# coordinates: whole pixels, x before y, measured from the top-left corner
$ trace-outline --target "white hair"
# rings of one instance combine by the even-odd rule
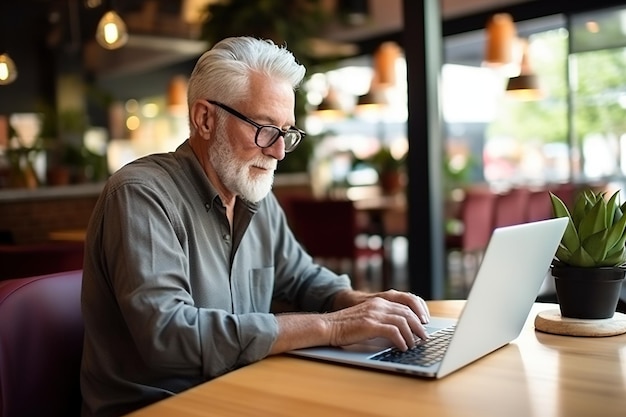
[[[189,109],[197,99],[209,99],[221,101],[225,98],[230,102],[239,102],[247,99],[250,72],[257,72],[266,75],[272,79],[288,82],[294,90],[300,86],[306,71],[305,67],[297,62],[293,54],[286,47],[277,45],[272,41],[243,36],[226,38],[217,43],[199,58],[189,79],[187,97]],[[190,122],[190,128],[193,132],[193,126]]]

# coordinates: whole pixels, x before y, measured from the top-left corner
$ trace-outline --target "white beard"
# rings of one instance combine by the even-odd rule
[[[249,161],[238,159],[235,155],[232,147],[224,132],[224,127],[222,123],[218,123],[217,132],[217,139],[209,151],[209,159],[215,170],[226,188],[243,198],[251,202],[256,203],[261,200],[271,191],[274,179],[274,172],[277,166],[277,162],[275,159],[261,155],[253,160]],[[262,167],[268,169],[268,174],[251,175],[251,166]]]

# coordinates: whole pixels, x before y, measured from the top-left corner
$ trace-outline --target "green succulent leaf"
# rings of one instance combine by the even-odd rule
[[[576,200],[572,211],[570,216],[575,228],[578,230],[579,225],[581,221],[584,217],[587,211],[588,203],[590,204],[592,203],[588,201],[588,197],[582,192]]]
[[[570,214],[568,208],[560,198],[551,192],[549,193],[553,210],[554,217],[570,217]]]
[[[614,193],[610,198],[606,204],[607,210],[607,220],[609,225],[615,223],[621,216],[621,210],[618,215],[617,209],[619,211],[619,207],[617,201],[618,193]]]
[[[606,192],[594,192],[590,188],[579,193],[574,205],[573,211],[569,212],[567,208],[559,198],[551,194],[552,207],[555,217],[570,217],[568,225],[555,255],[556,259],[568,265],[584,267],[617,266],[626,265],[626,202],[620,205],[618,201],[619,191],[615,192],[608,199]]]
[[[564,246],[571,252],[579,247],[580,241],[576,229],[569,212],[568,208],[560,198],[551,192],[550,195],[554,217],[565,217],[569,218],[569,221],[561,241]]]
[[[622,246],[618,251],[611,255],[607,256],[607,258],[597,264],[596,266],[618,266],[626,263],[626,246]]]
[[[607,255],[609,248],[606,243],[607,243],[607,239],[608,231],[604,229],[588,237],[588,238],[581,242],[581,246],[587,254],[588,253],[595,262],[599,262],[605,259]]]
[[[606,228],[607,226],[607,208],[605,200],[598,200],[582,218],[579,224],[578,229],[580,242],[583,242],[592,235]]]
[[[570,264],[570,260],[572,255],[571,252],[563,245],[561,243],[557,249],[555,256],[558,260],[564,263]]]
[[[622,216],[617,222],[612,225],[608,231],[605,244],[609,250],[615,247],[624,247],[626,243],[626,216]]]
[[[619,243],[615,245],[607,251],[607,255],[605,256],[609,257],[620,251],[621,251],[624,246],[624,242],[620,245]],[[626,241],[626,239],[623,240]]]
[[[570,264],[583,267],[594,267],[598,265],[597,261],[584,249],[585,248],[581,246],[573,252],[570,258]]]

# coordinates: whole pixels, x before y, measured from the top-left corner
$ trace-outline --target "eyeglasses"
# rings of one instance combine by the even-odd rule
[[[304,131],[294,127],[285,130],[273,125],[262,125],[256,122],[230,107],[222,103],[211,100],[207,100],[208,102],[217,106],[240,119],[252,125],[257,128],[255,136],[255,144],[261,148],[266,148],[270,147],[282,136],[284,139],[286,153],[293,151],[298,145],[306,134]]]

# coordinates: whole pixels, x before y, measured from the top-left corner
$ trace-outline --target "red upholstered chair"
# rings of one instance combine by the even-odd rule
[[[446,249],[449,257],[452,252],[460,252],[463,279],[472,282],[492,233],[494,225],[497,195],[487,188],[478,187],[465,189],[465,196],[461,203],[459,219],[462,226],[460,233],[446,233],[445,239]]]
[[[521,188],[513,188],[504,192],[497,194],[496,205],[494,216],[494,228],[514,225],[524,223],[526,222],[527,214],[527,207],[529,190],[526,188],[519,187]]]
[[[497,195],[490,190],[481,188],[474,189],[470,188],[466,192],[460,208],[460,219],[462,227],[461,233],[455,234],[448,234],[446,237],[446,244],[449,249],[459,249],[467,253],[483,251],[487,245],[494,227],[495,214]]]
[[[360,224],[360,218],[353,201],[347,200],[318,199],[308,198],[293,198],[283,203],[289,206],[288,213],[288,219],[296,237],[310,255],[323,265],[339,273],[345,272],[350,273],[355,288],[365,288],[368,261],[378,261],[384,275],[387,268],[383,265],[385,251],[381,241],[380,246],[372,248],[365,244],[359,244],[359,238],[364,231]],[[388,282],[384,276],[382,282]]]
[[[526,216],[527,221],[535,221],[548,219],[553,217],[552,206],[549,193],[551,192],[561,199],[571,211],[572,210],[575,197],[577,193],[576,186],[571,183],[564,183],[562,184],[553,184],[545,187],[537,188],[530,188],[528,194]]]
[[[570,183],[562,183],[549,186],[549,190],[563,201],[568,208],[572,211],[577,191],[577,185]]]
[[[84,242],[78,242],[50,241],[50,242],[19,244],[4,244],[0,245],[0,280],[24,277],[28,277],[59,272],[82,269],[83,265],[84,247]]]
[[[552,206],[548,189],[531,189],[529,190],[526,214],[526,220],[530,222],[548,219],[553,217],[552,210]]]
[[[80,303],[82,270],[0,281],[0,417],[24,417],[31,416],[64,417],[80,416],[81,401],[79,375],[84,331]]]

